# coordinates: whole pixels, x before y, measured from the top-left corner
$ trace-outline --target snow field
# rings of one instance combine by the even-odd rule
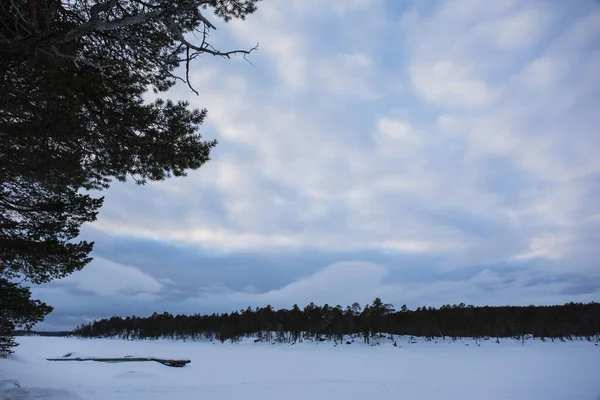
[[[336,346],[332,342],[287,344],[254,343],[250,338],[239,343],[197,341],[129,341],[117,339],[90,339],[31,337],[20,337],[16,354],[5,360],[0,360],[0,400],[62,399],[66,400],[165,399],[169,400],[214,399],[224,400],[253,399],[303,400],[328,399],[361,400],[373,399],[498,400],[514,399],[533,400],[600,400],[600,347],[586,341],[554,342],[502,340],[499,345],[492,339],[485,341],[462,340],[430,342],[417,338],[417,343],[410,344],[407,337],[396,338],[398,347],[383,339],[381,345],[369,346],[356,339],[352,345],[340,344]],[[192,359],[191,365],[181,368],[174,368],[151,362],[112,363],[86,362],[49,362],[46,358],[62,356],[67,353],[81,357],[90,356],[103,357],[144,356]]]

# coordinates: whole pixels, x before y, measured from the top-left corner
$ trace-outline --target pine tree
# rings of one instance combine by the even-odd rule
[[[31,294],[29,289],[21,287],[17,284],[0,277],[0,356],[4,357],[12,353],[12,348],[16,346],[17,344],[12,336],[15,326],[22,326],[29,330],[36,322],[41,321],[46,314],[51,311],[50,307],[44,304],[39,301],[30,299]]]
[[[373,330],[372,325],[372,315],[370,307],[366,304],[360,315],[360,327],[363,337],[364,343],[370,343],[370,339],[372,330]]]
[[[390,312],[394,311],[393,305],[389,304],[385,304],[378,296],[373,302],[370,308],[371,318],[371,323],[372,337],[376,333],[380,333],[385,331],[387,327],[387,316]]]
[[[249,308],[241,313],[183,316],[174,317],[167,313],[153,315],[147,318],[130,318],[113,317],[77,327],[76,334],[86,337],[99,337],[108,336],[123,337],[129,329],[128,321],[133,321],[132,326],[136,338],[182,337],[196,337],[201,336],[211,339],[215,337],[221,340],[236,340],[245,335],[258,335],[257,341],[270,340],[269,325],[277,331],[276,340],[286,342],[288,333],[292,338],[295,332],[303,331],[325,340],[320,334],[325,333],[329,339],[340,340],[340,334],[362,333],[365,343],[369,343],[373,331],[373,310],[381,307],[382,302],[376,300],[374,307],[366,306],[362,313],[354,314],[349,306],[343,314],[341,307],[316,306],[313,302],[302,311],[297,305],[291,309],[272,310],[270,306],[255,311]],[[514,323],[519,318],[522,325],[530,325],[535,321],[544,324],[536,327],[547,332],[553,342],[554,338],[593,337],[600,341],[600,303],[590,303],[559,306],[519,307],[467,307],[463,308],[443,306],[437,311],[432,307],[418,308],[418,312],[409,310],[386,313],[387,323],[384,330],[396,344],[394,335],[409,335],[411,344],[416,336],[424,336],[430,339],[436,335],[436,329],[450,332],[452,339],[472,336],[486,340],[490,337],[496,337],[496,343],[502,337],[517,337],[524,341],[526,333]],[[323,332],[323,322],[331,320],[330,330]],[[337,324],[343,319],[344,324]]]
[[[16,325],[29,325],[38,321],[52,309],[40,302],[30,302],[28,292],[20,291],[16,281],[32,284],[48,282],[79,270],[91,261],[92,243],[78,239],[81,225],[95,220],[104,199],[91,197],[86,191],[107,189],[113,181],[126,181],[129,177],[139,184],[184,176],[188,170],[197,170],[210,159],[210,152],[217,142],[203,140],[199,130],[207,111],[190,109],[188,103],[160,99],[146,104],[142,98],[149,87],[158,94],[171,88],[177,80],[189,81],[188,74],[180,78],[173,73],[178,66],[185,65],[188,72],[190,62],[205,53],[226,57],[236,54],[247,54],[250,50],[219,52],[207,41],[208,31],[215,27],[201,12],[208,6],[222,19],[243,18],[256,10],[256,0],[118,0],[110,0],[92,5],[88,1],[65,0],[13,0],[0,3],[0,279],[10,290],[3,292],[0,313],[0,329],[4,335]],[[197,31],[205,39],[196,45],[188,41],[186,34]],[[17,307],[28,303],[28,313]]]

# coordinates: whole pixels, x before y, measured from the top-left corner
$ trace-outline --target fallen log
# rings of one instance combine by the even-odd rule
[[[82,358],[68,358],[64,357],[62,358],[48,358],[47,361],[86,361],[109,362],[135,362],[152,361],[160,363],[167,366],[176,367],[182,367],[191,362],[191,360],[164,359],[144,357],[134,357],[112,358],[98,358],[94,357]]]

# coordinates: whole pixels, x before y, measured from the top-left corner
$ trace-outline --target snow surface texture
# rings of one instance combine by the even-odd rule
[[[255,343],[251,340],[235,343],[222,343],[159,340],[155,341],[130,341],[114,339],[88,339],[33,337],[20,337],[16,354],[0,362],[0,400],[20,400],[45,399],[58,400],[215,399],[307,400],[324,399],[363,400],[367,399],[474,400],[520,399],[527,400],[600,400],[600,347],[586,341],[554,342],[503,340],[498,344],[492,339],[485,341],[462,340],[429,342],[418,338],[412,344],[407,337],[396,338],[398,348],[385,340],[379,346],[367,346],[356,340],[352,345],[340,344],[336,346],[333,342],[286,344]],[[147,356],[170,358],[191,358],[191,364],[182,368],[174,368],[152,362],[128,363],[72,362],[50,362],[46,358],[63,356],[68,353],[73,357],[95,356],[100,357]]]

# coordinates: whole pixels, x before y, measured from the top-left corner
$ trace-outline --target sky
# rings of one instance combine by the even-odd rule
[[[162,96],[190,102],[192,107],[209,109],[201,133],[206,140],[218,139],[211,161],[186,177],[140,186],[116,183],[108,190],[97,222],[83,227],[81,238],[95,241],[94,260],[80,272],[31,290],[56,310],[36,329],[67,329],[103,316],[225,312],[270,304],[277,308],[294,305],[370,303],[376,296],[398,307],[440,306],[445,304],[518,305],[600,301],[600,58],[600,3],[596,1],[496,0],[411,1],[407,0],[264,0],[247,20],[225,23],[213,16],[212,42],[222,50],[260,48],[247,59],[197,58],[190,75],[199,96],[181,84]]]

